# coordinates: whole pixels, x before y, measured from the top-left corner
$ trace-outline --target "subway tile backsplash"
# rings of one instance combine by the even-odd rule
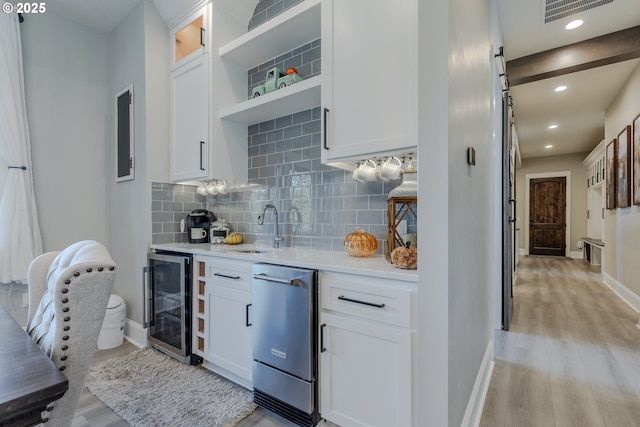
[[[379,242],[378,252],[382,254],[386,246],[387,222],[387,193],[401,181],[361,183],[352,181],[350,172],[322,164],[320,160],[320,107],[249,126],[249,149],[248,166],[250,183],[261,188],[229,191],[226,195],[201,196],[190,186],[152,182],[152,243],[187,242],[186,233],[179,233],[179,223],[192,209],[205,208],[228,221],[233,230],[242,233],[246,242],[270,246],[272,242],[274,215],[268,210],[262,227],[256,222],[265,204],[270,203],[278,208],[281,231],[285,238],[283,246],[302,247],[342,251],[344,238],[358,226],[375,235]],[[409,223],[409,232],[415,232],[415,224]]]

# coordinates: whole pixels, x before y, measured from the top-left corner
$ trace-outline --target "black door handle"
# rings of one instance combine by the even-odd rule
[[[245,309],[245,323],[246,327],[252,326],[252,324],[249,320],[249,308],[253,305],[251,304],[246,304]]]
[[[324,132],[323,147],[325,150],[329,150],[328,144],[327,141],[328,141],[327,136],[327,119],[329,111],[329,109],[328,108],[324,108],[323,114],[324,114],[323,120],[324,118],[323,128]]]
[[[205,143],[204,141],[200,141],[200,170],[203,170],[204,172],[205,168],[203,166],[203,148]]]
[[[326,347],[324,345],[324,329],[326,326],[326,324],[322,324],[320,327],[320,352],[322,353],[326,351]]]

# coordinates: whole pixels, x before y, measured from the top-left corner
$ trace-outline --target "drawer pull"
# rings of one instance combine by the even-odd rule
[[[252,305],[251,302],[250,304],[246,304],[245,309],[245,323],[246,327],[252,326],[252,324],[249,320],[249,310]]]
[[[378,308],[384,308],[386,304],[382,303],[374,303],[348,298],[342,295],[341,295],[337,298],[340,300],[370,306]]]
[[[236,279],[240,279],[240,276],[233,276],[227,275],[220,273],[214,273],[214,276],[231,279],[238,280]]]

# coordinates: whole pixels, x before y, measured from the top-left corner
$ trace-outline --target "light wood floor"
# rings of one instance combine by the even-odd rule
[[[627,427],[640,425],[640,330],[636,327],[638,315],[601,282],[599,272],[584,261],[542,258],[521,258],[514,293],[515,310],[510,332],[497,331],[496,336],[495,365],[481,421],[482,427],[542,426],[546,427],[587,426]]]

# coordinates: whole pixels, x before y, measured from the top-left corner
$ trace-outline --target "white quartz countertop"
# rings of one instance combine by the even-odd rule
[[[412,282],[417,282],[418,278],[417,270],[406,270],[397,268],[387,261],[383,255],[375,255],[365,258],[352,257],[343,252],[301,248],[284,248],[274,249],[270,247],[259,247],[249,244],[232,245],[220,244],[205,244],[176,243],[172,244],[152,244],[151,249],[220,257],[251,261],[252,262],[262,262],[328,271],[354,274]]]

